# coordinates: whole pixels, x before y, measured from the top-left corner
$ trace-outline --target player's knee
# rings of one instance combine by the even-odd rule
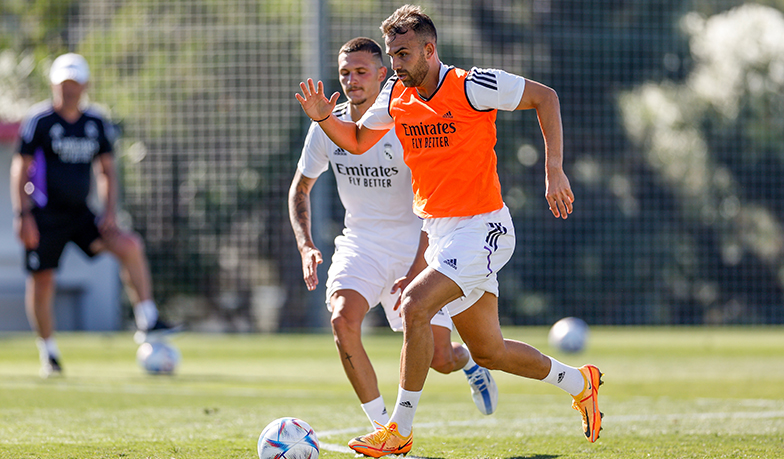
[[[412,326],[423,324],[429,324],[431,319],[428,314],[426,308],[409,297],[404,297],[401,302],[401,315],[404,323],[404,327],[408,328]]]
[[[31,278],[35,286],[39,286],[46,287],[54,284],[55,280],[55,269],[45,269],[47,270],[38,271],[31,274]]]
[[[336,313],[331,316],[330,324],[331,322],[331,327],[333,331],[333,335],[337,336],[341,334],[347,327],[347,319],[340,314]]]
[[[122,234],[108,245],[109,250],[125,261],[131,261],[143,256],[145,248],[141,237],[135,233],[125,233]]]
[[[337,342],[345,337],[357,335],[361,332],[361,323],[357,324],[341,313],[339,308],[335,313],[333,313],[330,321],[334,336]]]

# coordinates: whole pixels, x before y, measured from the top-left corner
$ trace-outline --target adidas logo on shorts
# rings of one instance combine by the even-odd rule
[[[443,262],[454,269],[457,269],[457,259],[447,259]]]

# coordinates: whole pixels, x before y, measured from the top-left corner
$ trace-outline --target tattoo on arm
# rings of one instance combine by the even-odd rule
[[[308,227],[310,223],[310,209],[309,196],[307,192],[305,184],[299,184],[297,188],[294,200],[295,202],[295,219],[304,227]]]
[[[347,360],[352,369],[354,369],[353,363],[351,361],[352,356],[350,354],[346,353],[345,355],[346,355],[345,359]]]
[[[291,202],[290,216],[292,225],[298,245],[301,247],[310,239],[310,209],[309,190],[311,186],[301,181],[295,185],[296,186],[292,193],[290,202]]]

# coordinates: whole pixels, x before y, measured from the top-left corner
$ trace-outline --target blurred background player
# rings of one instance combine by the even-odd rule
[[[509,210],[503,202],[495,152],[497,110],[536,110],[545,143],[545,196],[555,217],[565,218],[572,212],[574,196],[562,166],[563,136],[559,102],[556,92],[544,85],[500,70],[474,68],[469,72],[442,64],[437,53],[437,31],[431,19],[416,5],[404,5],[383,22],[381,27],[395,76],[388,81],[377,100],[355,124],[332,115],[338,94],[326,98],[321,81],[316,88],[312,80],[300,84],[303,94],[296,95],[307,115],[318,121],[326,134],[349,153],[362,154],[393,128],[404,147],[406,164],[411,168],[416,214],[424,219],[423,228],[429,235],[428,264],[404,290],[401,299],[404,332],[398,399],[388,425],[348,442],[356,452],[375,457],[409,452],[413,442],[413,420],[427,375],[433,337],[426,321],[446,305],[453,322],[477,362],[486,367],[550,383],[572,395],[574,408],[580,412],[585,436],[591,443],[597,440],[602,423],[597,398],[602,375],[593,364],[575,368],[560,363],[527,344],[503,338],[499,322],[497,273],[514,253],[515,233]],[[458,298],[468,299],[462,303],[453,303]]]
[[[79,103],[87,87],[90,73],[87,62],[81,55],[70,53],[60,56],[53,62],[50,73],[52,100],[39,103],[32,108],[20,127],[20,145],[11,165],[11,196],[15,214],[15,230],[26,251],[25,265],[29,274],[25,294],[26,313],[32,327],[40,335],[37,341],[42,365],[41,372],[42,377],[61,373],[60,354],[53,336],[54,328],[52,306],[55,290],[55,272],[65,246],[69,241],[73,242],[90,258],[105,250],[115,255],[122,265],[124,279],[133,307],[137,329],[134,338],[138,343],[175,330],[158,318],[158,310],[152,298],[151,279],[143,244],[139,236],[119,229],[116,224],[117,179],[113,156],[114,128],[92,109],[83,109]],[[87,200],[91,185],[91,170],[94,166],[99,195],[105,207],[98,218],[88,207]]]
[[[427,244],[426,234],[421,231],[421,221],[412,211],[411,173],[403,160],[402,146],[394,133],[389,133],[363,156],[350,155],[335,145],[314,121],[310,126],[289,194],[289,214],[302,260],[304,282],[313,291],[318,283],[316,266],[324,261],[311,236],[310,192],[318,177],[332,164],[340,198],[346,210],[344,233],[335,239],[335,250],[327,281],[327,306],[331,313],[331,325],[343,367],[371,423],[386,424],[389,419],[383,399],[379,392],[376,375],[361,340],[361,324],[371,306],[381,303],[391,328],[397,332],[403,329],[399,307],[399,293],[426,265],[423,254]],[[348,101],[335,107],[333,115],[348,121],[357,121],[374,102],[388,73],[383,64],[381,47],[369,38],[354,38],[341,47],[338,58],[339,81]],[[497,404],[498,390],[488,370],[475,365],[465,345],[451,342],[452,322],[443,310],[432,317],[431,326],[434,337],[434,352],[430,367],[445,375],[462,368],[468,379],[476,405],[483,414],[492,414]]]

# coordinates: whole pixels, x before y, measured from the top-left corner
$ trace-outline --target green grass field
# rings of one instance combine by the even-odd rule
[[[175,376],[148,376],[137,366],[131,334],[58,334],[66,376],[42,381],[32,334],[0,334],[0,458],[255,458],[257,437],[266,424],[281,416],[301,417],[312,425],[320,439],[323,458],[354,457],[345,445],[350,438],[368,431],[369,425],[340,366],[330,335],[182,335],[174,340],[184,358]],[[571,397],[549,385],[494,372],[500,391],[500,406],[493,416],[483,416],[476,410],[463,374],[442,375],[431,371],[417,414],[414,447],[408,457],[537,459],[580,458],[784,458],[784,328],[633,328],[593,327],[588,351],[578,355],[561,355],[548,348],[545,328],[505,328],[505,336],[527,342],[569,364],[595,363],[605,374],[600,401],[605,415],[600,441],[591,445],[582,437],[579,414],[570,408]],[[386,331],[365,336],[365,343],[378,372],[382,392],[390,409],[396,396],[399,351],[403,336]]]

